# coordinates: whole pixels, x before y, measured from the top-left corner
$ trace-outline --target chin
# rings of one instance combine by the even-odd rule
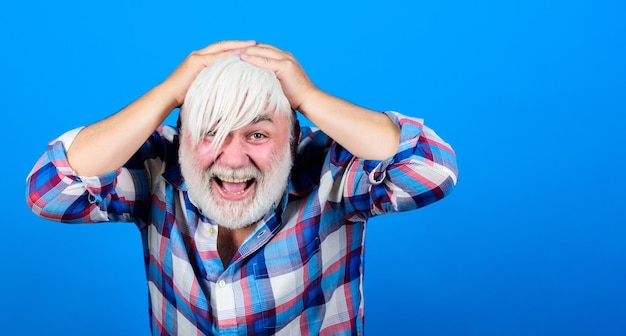
[[[193,188],[189,188],[189,196],[193,203],[209,218],[219,225],[231,229],[238,229],[246,227],[255,223],[262,219],[266,214],[274,210],[282,198],[286,189],[287,181],[285,181],[284,187],[280,187],[268,192],[259,192],[255,190],[247,197],[243,199],[235,201],[223,199],[220,195],[212,190],[199,192]]]

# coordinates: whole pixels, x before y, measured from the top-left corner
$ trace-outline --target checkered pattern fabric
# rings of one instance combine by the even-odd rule
[[[419,208],[442,198],[453,189],[458,175],[454,151],[419,119],[407,117],[394,112],[385,112],[401,130],[401,142],[396,155],[384,161],[367,161],[355,157],[316,128],[303,128],[291,177],[281,205],[257,223],[228,266],[224,268],[217,252],[217,235],[220,228],[190,202],[178,164],[178,134],[175,128],[164,126],[159,128],[121,169],[101,176],[77,176],[67,162],[66,153],[79,129],[73,130],[52,141],[27,178],[27,201],[33,212],[44,218],[67,223],[87,223],[125,221],[136,223],[143,239],[149,295],[151,328],[153,335],[350,335],[363,333],[363,293],[364,237],[367,219],[377,215]]]

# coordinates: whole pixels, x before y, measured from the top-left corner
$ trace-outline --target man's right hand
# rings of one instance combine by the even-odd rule
[[[74,140],[67,153],[67,157],[70,165],[78,175],[95,176],[116,170],[124,164],[140,147],[150,135],[167,117],[174,109],[182,104],[189,88],[199,73],[207,66],[213,63],[216,59],[240,52],[241,49],[256,45],[256,41],[224,41],[212,44],[191,54],[160,84],[115,114],[82,129]]]

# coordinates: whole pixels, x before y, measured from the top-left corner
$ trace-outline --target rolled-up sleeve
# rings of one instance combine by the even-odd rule
[[[452,191],[457,183],[458,171],[455,152],[449,144],[444,141],[431,129],[425,126],[422,119],[404,116],[396,112],[385,112],[400,130],[400,142],[396,154],[385,160],[364,160],[354,157],[344,149],[331,149],[330,171],[333,176],[333,185],[331,199],[337,202],[341,202],[346,209],[347,219],[354,221],[361,221],[380,214],[412,210],[422,207],[442,199]]]
[[[135,183],[142,178],[136,176],[132,177],[127,169],[121,169],[97,176],[78,176],[69,164],[67,158],[67,151],[80,129],[70,131],[49,143],[45,152],[37,162],[27,177],[26,182],[26,200],[27,204],[35,214],[43,218],[68,223],[90,223],[112,221],[132,221],[132,207],[141,193],[136,187],[144,183]]]

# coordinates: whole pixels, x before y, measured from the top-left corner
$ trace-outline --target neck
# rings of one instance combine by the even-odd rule
[[[242,228],[236,229],[230,229],[222,226],[218,227],[217,248],[225,270],[231,262],[234,256],[246,239],[253,225],[249,225]]]

